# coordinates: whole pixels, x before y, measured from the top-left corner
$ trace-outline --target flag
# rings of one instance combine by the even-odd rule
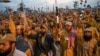
[[[79,3],[82,5],[82,2]]]
[[[83,0],[80,0],[80,2],[83,2]]]
[[[87,3],[87,0],[85,0],[85,3]]]

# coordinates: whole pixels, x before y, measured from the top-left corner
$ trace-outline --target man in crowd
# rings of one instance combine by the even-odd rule
[[[82,44],[82,55],[80,56],[98,56],[98,52],[97,41],[93,36],[92,34],[92,30],[90,28],[86,28],[84,31],[84,37],[83,38],[84,40]]]
[[[18,25],[16,29],[16,40],[17,38],[16,43],[16,49],[17,49],[25,53],[26,53],[27,56],[32,56],[31,53],[31,51],[29,45],[27,40],[26,42],[24,31],[23,25]]]
[[[66,21],[65,24],[65,31],[64,29],[61,33],[60,31],[60,36],[61,40],[60,38],[61,51],[61,56],[73,56],[73,51],[75,38],[76,36],[76,32],[73,28],[73,26],[72,22]]]
[[[14,35],[12,34],[5,34],[2,38],[1,36],[0,43],[0,56],[25,56],[27,55],[23,52],[22,52],[15,48],[16,46],[16,39]]]
[[[43,25],[39,28],[41,28],[41,30],[38,34],[37,32],[36,40],[36,44],[34,50],[34,56],[55,56],[55,52],[54,43],[53,37],[49,34],[47,32],[47,27],[44,25]]]

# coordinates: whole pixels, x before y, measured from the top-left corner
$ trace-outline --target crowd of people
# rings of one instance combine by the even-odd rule
[[[89,9],[75,10],[77,9],[71,10],[71,9],[64,11],[60,11],[58,17],[59,15],[59,23],[57,23],[56,15],[55,12],[35,13],[25,14],[22,12],[18,12],[17,14],[13,12],[9,13],[9,15],[6,15],[0,14],[0,56],[100,56],[100,11],[99,9],[95,9],[87,8]]]

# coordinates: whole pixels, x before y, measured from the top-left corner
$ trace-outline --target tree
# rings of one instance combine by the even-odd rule
[[[20,11],[24,11],[25,6],[23,2],[23,0],[19,5],[18,11],[19,10]]]

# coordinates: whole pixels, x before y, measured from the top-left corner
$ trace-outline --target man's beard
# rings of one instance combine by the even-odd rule
[[[90,36],[84,35],[84,40],[86,41],[90,41],[92,38],[92,36]]]
[[[87,24],[86,27],[87,28],[91,27],[92,26]]]
[[[6,56],[11,52],[12,48],[11,46],[4,52],[3,53],[1,49],[0,52],[0,56]]]
[[[66,32],[70,32],[72,29],[71,27],[70,29],[65,29],[68,31]]]
[[[47,32],[41,32],[41,33],[43,37],[46,33]]]

